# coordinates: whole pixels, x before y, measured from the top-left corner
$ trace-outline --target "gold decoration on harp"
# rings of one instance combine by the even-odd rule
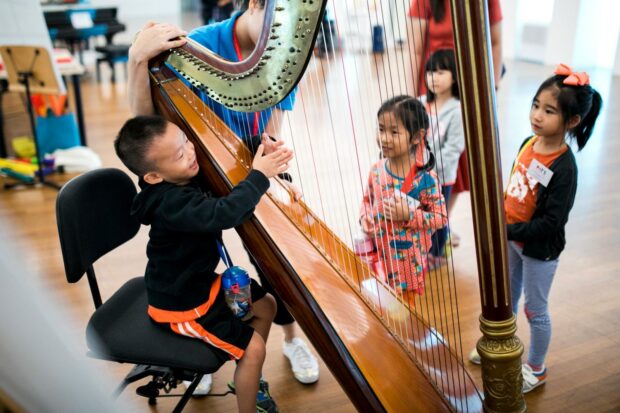
[[[514,315],[508,320],[494,322],[486,319],[480,315],[480,328],[483,334],[477,345],[478,354],[485,360],[482,364],[482,376],[486,392],[491,396],[486,399],[485,409],[490,412],[525,412],[525,406],[522,402],[522,373],[520,360],[524,348],[522,343],[516,335],[516,319]]]
[[[180,74],[196,87],[203,88],[209,97],[230,109],[243,112],[256,112],[272,107],[284,99],[299,81],[304,72],[311,53],[327,0],[320,1],[296,0],[267,0],[263,30],[263,34],[253,53],[242,62],[228,62],[189,38],[188,44],[172,51],[167,60]]]

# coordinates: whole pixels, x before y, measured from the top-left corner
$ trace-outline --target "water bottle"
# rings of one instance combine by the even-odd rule
[[[237,317],[244,321],[251,319],[253,317],[250,284],[250,278],[246,270],[238,266],[233,266],[226,269],[222,275],[222,287],[224,291],[226,303],[234,314]]]
[[[379,253],[375,247],[372,239],[367,234],[362,231],[359,231],[354,238],[353,243],[354,251],[357,256],[370,267],[373,275],[380,280],[386,280],[384,267]]]
[[[372,265],[375,248],[371,238],[367,234],[362,231],[358,231],[356,235],[353,240],[354,252],[361,260],[370,265]]]

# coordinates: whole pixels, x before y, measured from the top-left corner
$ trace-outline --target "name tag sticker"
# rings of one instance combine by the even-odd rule
[[[553,171],[552,171],[536,159],[533,159],[530,164],[529,169],[528,167],[527,173],[535,179],[542,185],[545,187],[547,187],[553,175]]]

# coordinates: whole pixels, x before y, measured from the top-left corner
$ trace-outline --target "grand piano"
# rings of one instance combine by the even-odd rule
[[[80,54],[81,61],[81,52],[84,48],[88,48],[89,38],[99,36],[104,36],[108,45],[112,44],[112,39],[116,34],[125,30],[126,26],[118,21],[117,16],[117,7],[98,8],[78,7],[72,7],[60,9],[51,9],[44,12],[44,16],[52,41],[60,41],[64,42],[73,54],[77,50]],[[75,22],[82,22],[76,27]]]

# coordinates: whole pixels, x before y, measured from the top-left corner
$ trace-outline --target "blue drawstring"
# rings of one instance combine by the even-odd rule
[[[218,248],[218,251],[227,268],[230,268],[232,265],[232,261],[228,252],[223,244],[220,240],[216,240]]]

